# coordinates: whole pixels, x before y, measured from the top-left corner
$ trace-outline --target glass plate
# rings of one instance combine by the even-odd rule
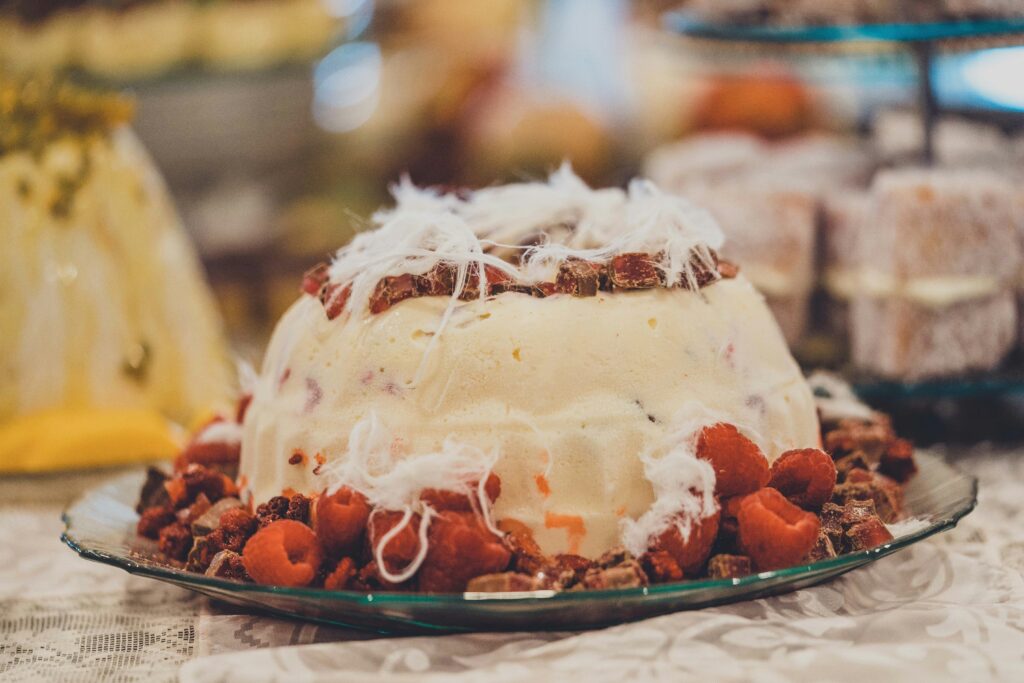
[[[971,21],[956,21],[929,23],[907,23],[795,26],[746,25],[706,22],[686,12],[669,12],[664,17],[665,26],[683,35],[714,40],[781,43],[830,43],[856,41],[904,42],[942,41],[1004,36],[1024,33],[1024,18],[1011,18]]]
[[[920,527],[886,545],[821,562],[734,579],[694,581],[618,590],[558,593],[551,591],[496,594],[471,593],[435,595],[400,593],[372,593],[271,587],[208,577],[165,566],[157,559],[154,542],[136,537],[134,507],[144,475],[143,469],[121,475],[89,492],[65,510],[62,540],[82,557],[119,567],[129,572],[166,581],[233,604],[286,616],[384,633],[449,632],[480,630],[570,630],[605,626],[676,611],[742,601],[792,591],[825,581],[952,527],[976,506],[977,480],[954,469],[933,453],[918,453],[920,472],[907,488],[906,505],[910,514],[924,522]]]

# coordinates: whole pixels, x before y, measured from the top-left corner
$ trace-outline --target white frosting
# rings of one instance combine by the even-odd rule
[[[716,282],[700,291],[656,289],[580,298],[564,295],[540,299],[513,293],[459,304],[417,384],[413,384],[425,347],[436,336],[448,303],[444,297],[410,298],[383,313],[356,320],[327,320],[319,301],[305,296],[283,317],[272,339],[244,426],[241,473],[258,502],[287,488],[314,494],[342,480],[315,473],[314,463],[288,464],[295,449],[327,459],[321,472],[329,472],[351,452],[350,435],[355,425],[374,412],[403,447],[392,452],[396,460],[444,452],[446,439],[479,450],[481,460],[495,450],[500,456],[493,470],[502,480],[502,492],[494,507],[495,519],[515,518],[528,526],[545,552],[567,552],[575,546],[566,528],[550,525],[548,515],[577,516],[586,532],[574,549],[593,557],[620,543],[623,519],[641,519],[658,497],[640,453],[658,456],[681,427],[673,418],[693,399],[734,425],[745,425],[770,460],[789,448],[816,446],[820,437],[813,397],[760,295],[742,277]]]
[[[723,236],[709,214],[681,199],[664,195],[648,181],[636,181],[627,189],[594,192],[564,167],[548,181],[481,190],[463,199],[399,183],[396,208],[376,215],[378,227],[339,252],[329,271],[332,283],[352,286],[344,314],[329,321],[319,300],[305,295],[283,318],[275,331],[245,421],[240,474],[258,502],[288,488],[311,494],[346,484],[364,492],[376,506],[402,512],[405,525],[419,512],[424,539],[431,512],[417,500],[424,487],[462,490],[494,468],[503,484],[493,515],[525,523],[546,553],[573,552],[593,557],[623,542],[638,551],[672,523],[686,536],[695,520],[714,512],[712,469],[694,457],[694,434],[709,420],[729,422],[745,429],[771,459],[790,448],[818,445],[820,437],[813,398],[760,294],[742,277],[696,288],[693,259],[713,266],[710,250],[720,248]],[[689,280],[690,288],[662,288],[579,297],[556,295],[540,299],[516,292],[459,301],[470,269],[490,265],[526,283],[552,278],[557,263],[570,256],[603,263],[628,251],[656,255],[669,281]],[[459,267],[454,296],[411,298],[371,316],[366,310],[369,297],[382,276],[425,273],[442,261]],[[540,245],[524,248],[519,243],[553,224],[572,224]],[[508,244],[523,251],[520,265],[512,266],[487,249]],[[312,463],[289,463],[296,449],[315,456]],[[415,562],[388,579],[394,580],[415,572]],[[482,489],[475,498],[486,513]]]
[[[941,308],[966,301],[987,297],[1000,291],[1005,285],[996,277],[985,275],[946,275],[901,279],[879,271],[863,270],[859,272],[846,272],[842,279],[831,279],[832,288],[839,292],[855,295],[859,293],[872,298],[900,298],[934,308]]]

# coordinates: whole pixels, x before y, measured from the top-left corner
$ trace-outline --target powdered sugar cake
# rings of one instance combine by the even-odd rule
[[[994,368],[1008,354],[1016,338],[1017,320],[1014,292],[1021,261],[1012,186],[996,174],[980,170],[904,169],[880,173],[874,184],[874,213],[861,232],[861,273],[852,313],[852,350],[855,364],[885,376],[912,380]]]

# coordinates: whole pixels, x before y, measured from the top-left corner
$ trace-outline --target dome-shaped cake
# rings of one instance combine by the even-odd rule
[[[401,185],[395,210],[375,216],[376,229],[361,235],[333,261],[307,275],[304,294],[277,326],[244,419],[239,483],[259,503],[288,490],[309,495],[346,485],[365,494],[378,507],[410,511],[425,488],[447,488],[445,480],[481,481],[490,470],[500,477],[501,490],[490,516],[526,524],[544,553],[572,552],[593,558],[619,544],[642,552],[650,535],[693,500],[709,502],[714,481],[693,456],[693,434],[704,425],[728,421],[757,443],[771,461],[785,450],[819,444],[819,427],[812,395],[762,298],[732,265],[717,260],[722,235],[706,213],[639,181],[628,190],[590,190],[563,169],[548,183],[514,185],[457,196],[432,194]]]
[[[226,347],[213,299],[159,174],[127,125],[133,107],[121,98],[82,90],[58,81],[5,79],[0,75],[0,283],[0,470],[36,470],[51,467],[74,467],[172,455],[177,449],[166,418],[186,424],[229,401],[232,383]]]

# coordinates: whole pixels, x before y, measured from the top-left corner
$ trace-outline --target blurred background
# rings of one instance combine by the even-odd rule
[[[751,39],[743,27],[823,28],[865,22],[865,17],[828,13],[828,2],[794,15],[761,9],[722,14],[722,5],[754,7],[759,4],[606,0],[0,0],[0,64],[9,80],[56,73],[87,89],[128,94],[135,102],[134,130],[164,179],[207,276],[233,352],[256,363],[276,318],[295,300],[303,270],[323,260],[365,225],[365,218],[388,199],[388,186],[406,173],[418,184],[458,187],[544,177],[565,158],[592,185],[620,184],[641,173],[712,208],[734,244],[732,254],[767,297],[802,364],[840,370],[875,404],[896,413],[898,425],[923,440],[1019,438],[1024,390],[1017,309],[1024,193],[1017,190],[1015,212],[993,219],[1016,246],[1011,278],[1001,278],[996,287],[1012,306],[964,322],[961,310],[918,324],[1002,339],[982,353],[945,356],[927,369],[877,361],[879,354],[854,342],[893,325],[850,313],[853,295],[843,283],[884,224],[863,216],[863,205],[888,200],[875,181],[879,172],[927,163],[934,168],[971,172],[969,183],[986,184],[989,173],[1019,189],[1024,165],[1024,50],[1015,46],[1024,7],[1004,2],[998,15],[986,4],[912,20],[924,22],[1005,22],[1004,30],[927,43],[928,93],[921,90],[922,42],[865,40],[828,42]],[[709,37],[701,22],[738,32]],[[984,272],[985,246],[975,258]],[[986,273],[955,272],[959,279]],[[149,343],[130,346],[143,355]],[[868,25],[891,20],[869,16]]]

